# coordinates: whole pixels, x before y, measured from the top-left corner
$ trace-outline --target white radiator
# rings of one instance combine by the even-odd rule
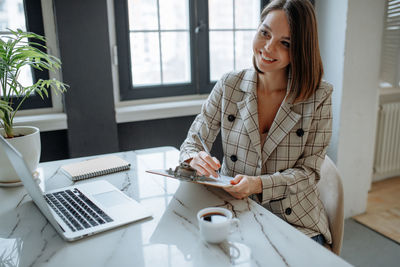
[[[386,178],[400,175],[400,102],[393,103],[389,103],[381,105],[379,110],[377,136],[375,152],[374,169],[374,180],[380,180]]]

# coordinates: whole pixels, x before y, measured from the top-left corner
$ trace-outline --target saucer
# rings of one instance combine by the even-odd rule
[[[17,181],[19,182],[0,182],[0,187],[15,187],[20,186],[22,185],[22,181]],[[39,174],[36,170],[32,175],[33,175],[34,179],[38,184],[40,183]]]
[[[5,182],[0,182],[0,187],[14,187],[21,186],[22,184],[22,182],[20,181],[16,182],[11,182],[3,183]]]

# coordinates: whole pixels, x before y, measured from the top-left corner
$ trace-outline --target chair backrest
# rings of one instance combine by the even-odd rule
[[[323,203],[328,217],[330,230],[332,237],[332,243],[331,248],[334,253],[338,255],[340,254],[343,239],[344,217],[344,211],[343,188],[341,179],[338,171],[335,165],[327,155],[321,167],[321,178],[317,185],[320,193],[320,198]]]

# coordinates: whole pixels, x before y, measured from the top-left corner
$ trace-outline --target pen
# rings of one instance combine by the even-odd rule
[[[211,156],[211,154],[209,150],[204,141],[199,132],[197,132],[197,136],[201,143],[205,152],[209,155]],[[219,170],[216,170],[216,172],[218,175],[219,178],[220,176]]]

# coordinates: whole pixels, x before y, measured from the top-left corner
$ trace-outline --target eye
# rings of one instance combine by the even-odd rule
[[[286,41],[282,41],[281,43],[287,48],[291,47],[290,46],[290,43]]]
[[[268,37],[269,35],[268,31],[264,30],[260,30],[260,34],[265,37]]]

